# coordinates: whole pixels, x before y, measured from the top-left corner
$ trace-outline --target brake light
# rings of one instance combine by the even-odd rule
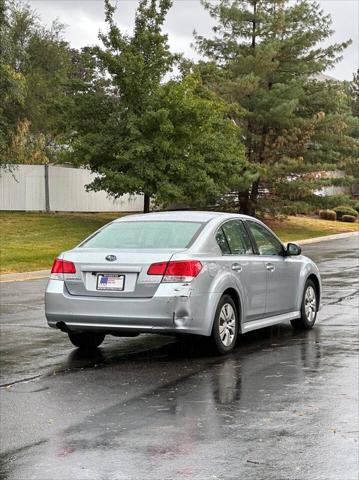
[[[63,274],[76,274],[76,268],[73,262],[68,261],[60,259],[55,259],[52,268],[50,278],[54,279],[63,280],[64,278]]]
[[[157,263],[151,264],[147,272],[147,275],[164,275],[167,265],[168,262],[161,262]]]
[[[150,266],[147,272],[148,275],[163,275],[162,282],[188,282],[192,280],[199,274],[202,269],[202,265],[200,261],[194,260],[180,260],[178,261],[162,262],[153,264]]]

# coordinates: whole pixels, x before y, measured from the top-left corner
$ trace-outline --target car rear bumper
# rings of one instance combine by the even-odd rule
[[[60,328],[76,331],[94,330],[111,332],[120,334],[125,332],[134,333],[191,333],[206,336],[210,334],[212,322],[211,306],[217,304],[219,298],[218,294],[197,295],[192,292],[190,285],[178,284],[161,284],[153,297],[149,298],[109,298],[74,296],[69,294],[63,281],[57,280],[50,280],[47,287],[45,297],[45,313],[49,327]]]

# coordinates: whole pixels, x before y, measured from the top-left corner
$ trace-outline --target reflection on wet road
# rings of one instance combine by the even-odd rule
[[[2,365],[1,414],[1,478],[10,480],[35,479],[157,480],[168,479],[248,479],[353,480],[358,478],[358,446],[359,428],[357,404],[358,384],[358,258],[352,239],[317,244],[305,249],[305,253],[319,263],[324,283],[323,307],[317,327],[309,332],[295,332],[286,324],[243,335],[234,353],[225,358],[211,358],[194,343],[180,342],[169,337],[143,336],[131,339],[110,339],[90,357],[72,349],[64,335],[44,327],[43,308],[43,281],[6,284],[2,289],[1,361]]]

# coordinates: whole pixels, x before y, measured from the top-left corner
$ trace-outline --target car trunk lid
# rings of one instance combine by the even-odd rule
[[[148,269],[152,263],[169,261],[174,254],[184,249],[159,250],[127,251],[97,249],[91,248],[79,248],[63,254],[63,260],[74,262],[76,269],[76,274],[64,275],[66,287],[70,295],[99,297],[132,298],[149,298],[153,296],[162,280],[162,276],[154,275],[147,275]]]

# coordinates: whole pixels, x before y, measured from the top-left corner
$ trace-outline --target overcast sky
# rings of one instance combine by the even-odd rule
[[[92,45],[98,42],[97,36],[100,29],[105,31],[103,0],[29,0],[28,2],[38,13],[43,23],[48,24],[57,18],[67,27],[65,36],[72,46],[78,48],[88,45]],[[353,72],[357,70],[359,65],[359,0],[319,0],[319,4],[323,10],[331,15],[335,32],[330,43],[338,43],[351,38],[354,42],[345,52],[342,60],[333,70],[326,73],[338,79],[351,79]],[[204,36],[211,33],[212,20],[202,6],[199,0],[174,0],[166,21],[165,30],[168,35],[172,51],[180,52],[191,58],[199,58],[191,47],[193,29]],[[133,26],[134,16],[138,0],[117,0],[118,8],[116,17],[119,25],[129,33]]]

